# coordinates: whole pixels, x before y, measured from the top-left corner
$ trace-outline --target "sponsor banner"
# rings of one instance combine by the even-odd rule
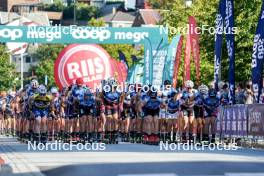
[[[179,35],[175,35],[177,36],[174,36],[168,48],[168,54],[167,52],[166,62],[165,62],[163,74],[164,74],[163,78],[163,82],[165,80],[172,80],[173,77],[174,65],[176,57],[178,44],[180,40],[181,36]]]
[[[77,78],[83,78],[86,85],[95,90],[96,86],[99,85],[102,79],[106,79],[111,76],[115,76],[114,72],[111,68],[111,64],[110,57],[104,49],[98,45],[94,44],[73,44],[64,48],[60,53],[56,61],[55,60],[54,73],[55,79],[57,86],[61,88],[66,87],[74,83]]]
[[[233,106],[229,106],[221,107],[220,114],[220,118],[219,116],[217,127],[217,131],[222,134],[228,136],[241,136],[239,137],[246,136],[247,134],[247,112],[248,108],[247,105],[235,105]]]
[[[169,45],[161,45],[155,52],[154,50],[153,63],[152,81],[152,85],[159,86],[163,84],[163,72],[165,64],[167,54],[168,46]]]
[[[10,26],[2,25],[0,28],[0,42],[15,42],[38,43],[62,43],[66,44],[75,43],[79,43],[106,44],[110,44],[114,43],[123,44],[135,44],[139,43],[144,44],[145,38],[150,38],[152,42],[155,41],[159,41],[163,38],[165,43],[167,40],[167,35],[166,30],[160,30],[160,27],[143,27],[121,28],[93,27],[83,26]]]
[[[264,105],[262,104],[253,104],[248,106],[248,135],[259,136],[264,136]]]
[[[214,75],[215,87],[218,91],[219,74],[222,54],[222,43],[223,39],[222,37],[224,25],[224,18],[225,4],[225,0],[220,0],[218,11],[216,19],[216,26],[215,43],[215,48],[214,65]]]
[[[229,102],[230,104],[234,104],[235,102],[235,48],[234,46],[235,34],[230,30],[234,28],[234,4],[233,0],[226,0],[225,18],[225,22],[226,36],[227,48],[229,60],[228,80],[229,82]]]
[[[219,69],[221,62],[222,42],[223,32],[225,32],[226,36],[226,41],[229,60],[228,80],[229,82],[229,103],[234,105],[235,101],[235,61],[234,34],[234,4],[233,0],[220,0],[218,12],[216,20],[216,26],[215,47],[215,67],[214,74],[215,86],[217,90],[218,88],[219,74]]]
[[[253,49],[252,60],[252,77],[253,89],[255,100],[255,102],[259,102],[261,93],[262,92],[263,84],[262,75],[263,71],[263,67],[264,47],[264,4],[264,0],[263,0],[261,12],[259,18],[258,24],[256,32],[254,39]]]
[[[144,67],[144,62],[142,59],[141,61],[134,65],[133,64],[131,76],[129,79],[129,83],[132,84],[137,83],[141,83],[141,84],[143,83]]]
[[[178,75],[181,61],[182,55],[182,50],[183,40],[183,36],[181,36],[179,42],[179,43],[177,47],[177,52],[174,64],[173,76],[173,80],[172,83],[174,88],[176,88],[178,79]]]
[[[188,80],[190,80],[190,67],[191,53],[191,49],[190,36],[191,35],[187,34],[186,43],[185,50],[184,65],[184,71],[183,84],[184,86],[184,82]],[[190,27],[190,24],[189,25]]]
[[[144,72],[143,83],[146,85],[148,85],[152,83],[152,78],[153,56],[153,52],[152,45],[150,41],[151,40],[146,39],[145,41],[144,50]]]
[[[196,71],[196,80],[198,86],[200,82],[200,53],[199,40],[199,36],[198,32],[200,32],[196,30],[197,28],[197,24],[195,18],[192,16],[189,17],[189,22],[190,26],[189,30],[191,46],[192,54],[194,60]]]

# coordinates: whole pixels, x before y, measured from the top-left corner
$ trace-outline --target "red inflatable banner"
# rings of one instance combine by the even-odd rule
[[[115,70],[119,68],[112,70],[111,64],[112,65],[110,56],[101,46],[93,44],[72,44],[64,48],[60,53],[55,63],[54,70],[54,74],[56,83],[59,88],[66,87],[74,83],[77,78],[83,78],[84,83],[95,91],[96,86],[99,85],[101,80],[104,79],[115,76]],[[117,75],[117,80],[122,79],[118,73]]]

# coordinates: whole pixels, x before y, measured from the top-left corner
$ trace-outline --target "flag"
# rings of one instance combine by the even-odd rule
[[[138,59],[135,55],[131,55],[132,60],[133,64],[137,62],[138,60]]]
[[[183,83],[188,80],[190,80],[190,66],[191,50],[190,36],[191,35],[187,34],[186,43],[185,50],[184,65],[184,75],[183,79],[184,77]]]
[[[226,36],[227,48],[229,60],[228,80],[229,82],[229,102],[230,104],[234,104],[235,102],[235,50],[234,43],[235,35],[232,29],[234,28],[234,4],[233,0],[226,0],[225,23]],[[263,26],[262,27],[263,29]]]
[[[190,27],[189,30],[191,46],[192,54],[195,65],[196,71],[196,80],[198,86],[200,82],[200,54],[199,39],[199,35],[197,30],[196,32],[197,26],[196,21],[194,17],[192,16],[190,16],[189,19],[189,23]]]
[[[128,68],[128,65],[127,60],[124,54],[121,50],[118,50],[119,58],[122,63],[124,63],[125,66],[128,71],[129,66]]]
[[[144,51],[144,72],[143,83],[146,85],[148,85],[152,83],[153,64],[153,59],[152,46],[150,40],[147,38],[146,37],[144,48],[145,46]]]
[[[235,103],[235,58],[234,37],[234,5],[233,0],[220,0],[216,23],[216,29],[215,50],[215,68],[214,73],[215,85],[218,90],[219,72],[219,68],[221,63],[222,41],[222,35],[224,31],[226,35],[227,50],[228,52],[229,64],[228,76],[229,86],[229,103],[231,104]],[[225,32],[223,29],[224,26]]]
[[[182,52],[183,36],[181,36],[177,47],[177,53],[175,57],[174,67],[173,74],[173,79],[172,84],[175,89],[177,85],[177,82],[178,76],[180,65]]]
[[[156,51],[154,56],[153,57],[153,76],[152,85],[157,86],[159,86],[163,84],[163,72],[166,59],[168,47],[168,44],[162,44]]]
[[[260,14],[257,28],[256,33],[254,39],[253,51],[252,58],[252,76],[253,90],[254,94],[255,102],[259,103],[260,97],[263,87],[263,79],[262,75],[263,71],[263,62],[264,53],[263,55],[264,42],[264,0],[263,0],[262,5],[261,13]]]
[[[166,60],[163,71],[163,81],[168,80],[172,80],[174,68],[174,63],[176,58],[177,48],[179,41],[181,36],[179,35],[175,35],[177,36],[174,36],[168,48],[167,57],[166,55]]]
[[[215,47],[214,64],[214,75],[215,87],[217,91],[218,89],[219,75],[219,71],[221,62],[222,50],[222,42],[223,38],[222,38],[224,23],[224,18],[225,4],[225,0],[220,0],[219,7],[218,6],[218,11],[216,19],[216,26],[215,43]]]

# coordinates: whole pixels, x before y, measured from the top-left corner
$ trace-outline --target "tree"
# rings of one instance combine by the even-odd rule
[[[55,2],[51,4],[45,4],[43,5],[43,9],[46,11],[61,12],[65,9],[65,7],[62,2],[63,1],[57,0],[55,0]]]
[[[76,3],[76,19],[79,20],[89,20],[94,17],[98,17],[99,16],[99,12],[98,8],[94,7],[95,6],[90,6],[86,4],[82,3]],[[63,9],[63,18],[66,19],[72,19],[74,15],[74,4],[72,3]]]
[[[15,71],[15,67],[14,65],[10,63],[10,56],[8,52],[7,54],[7,50],[5,46],[4,45],[0,45],[0,80],[0,90],[5,90],[5,91],[13,87],[14,81],[17,75]]]
[[[236,81],[238,82],[247,80],[251,78],[251,58],[253,47],[253,40],[260,11],[261,5],[261,0],[234,0],[235,12],[234,11],[235,19],[235,25],[238,29],[238,32],[235,36],[235,55]],[[177,28],[182,27],[186,27],[188,20],[188,16],[193,16],[196,18],[198,26],[201,27],[207,25],[210,27],[215,27],[216,13],[218,8],[219,0],[197,0],[193,1],[193,5],[189,8],[185,8],[184,1],[176,0],[166,0],[166,3],[164,2],[159,5],[161,9],[165,9],[167,11],[162,11],[163,21],[160,23],[164,25],[168,24],[169,26]],[[200,35],[200,41],[201,57],[202,61],[201,66],[201,74],[203,82],[207,83],[213,80],[214,56],[214,35],[207,31]],[[223,42],[222,59],[222,79],[227,82],[228,76],[228,58],[226,44],[227,43]],[[195,75],[194,69],[192,69],[192,77],[194,80]],[[174,35],[170,35],[170,39],[171,37]],[[182,33],[184,36],[186,35]],[[158,2],[157,0],[154,1]]]
[[[60,52],[64,47],[65,46],[61,45],[57,44],[59,45],[41,45],[33,56],[34,57],[38,60],[40,60],[40,63],[36,66],[31,68],[35,73],[40,83],[44,84],[45,76],[46,74],[48,77],[48,87],[51,87],[55,85],[54,74],[54,64]]]

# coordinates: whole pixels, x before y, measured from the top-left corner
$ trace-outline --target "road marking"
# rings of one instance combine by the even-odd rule
[[[225,173],[225,176],[264,176],[264,173]]]
[[[158,173],[160,174],[157,173],[153,174],[122,174],[117,176],[178,176],[176,174],[172,173]]]

